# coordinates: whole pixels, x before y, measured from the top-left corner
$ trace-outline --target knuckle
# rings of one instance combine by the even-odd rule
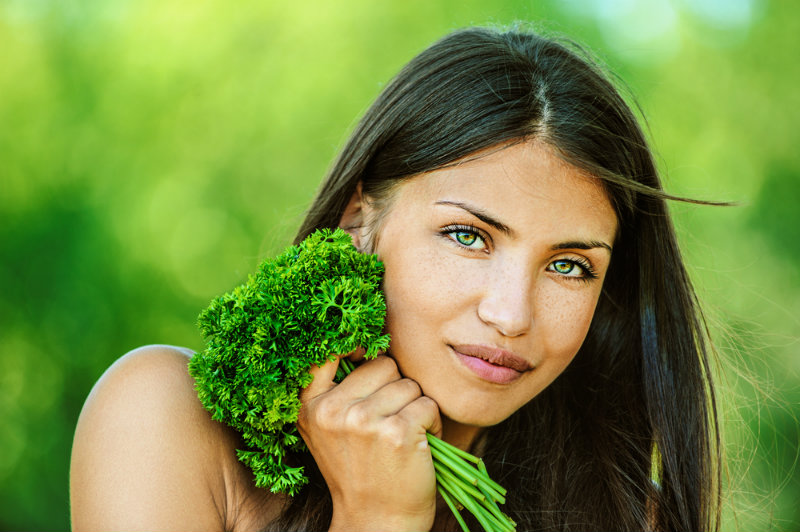
[[[408,428],[406,423],[396,415],[387,419],[381,431],[381,439],[383,444],[393,449],[401,449],[406,445],[408,432]]]
[[[426,410],[435,411],[437,414],[439,411],[438,403],[433,399],[428,396],[424,395],[420,395],[420,397],[416,400],[420,405],[420,407]]]
[[[407,388],[408,392],[416,397],[422,396],[422,390],[418,383],[411,379],[407,378],[403,378],[400,382]]]
[[[346,426],[351,429],[359,429],[363,430],[369,423],[370,417],[370,413],[363,403],[357,403],[349,408],[346,413],[344,421]]]
[[[399,371],[396,363],[391,357],[385,356],[380,356],[375,360],[379,368],[388,376],[399,376]]]
[[[331,401],[323,401],[318,402],[313,410],[314,416],[314,420],[318,422],[324,419],[330,418],[335,414],[335,410],[334,406]]]
[[[329,430],[335,426],[335,421],[338,415],[338,410],[336,406],[333,402],[328,400],[329,401],[321,401],[316,404],[314,408],[307,413],[305,421],[306,425],[312,425],[323,430]]]

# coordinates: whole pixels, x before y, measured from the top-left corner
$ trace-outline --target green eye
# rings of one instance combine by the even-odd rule
[[[453,224],[442,229],[441,233],[460,247],[472,251],[484,251],[488,252],[488,246],[487,237],[482,236],[481,231],[469,225]]]
[[[472,246],[476,241],[479,237],[475,233],[462,231],[457,231],[454,236],[459,243],[466,246]]]
[[[567,275],[573,272],[576,266],[573,262],[565,260],[559,260],[552,263],[553,270],[561,274]]]
[[[568,278],[572,280],[577,280],[590,281],[598,277],[588,260],[575,258],[576,259],[561,259],[551,262],[547,267],[547,271],[553,272],[558,274],[563,278]]]

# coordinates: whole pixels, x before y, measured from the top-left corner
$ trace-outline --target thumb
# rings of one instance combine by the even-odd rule
[[[306,403],[318,396],[323,394],[336,386],[334,380],[339,364],[340,357],[338,356],[333,360],[329,360],[320,366],[316,366],[312,365],[309,372],[312,377],[312,381],[305,389],[300,392],[299,397],[302,403]]]

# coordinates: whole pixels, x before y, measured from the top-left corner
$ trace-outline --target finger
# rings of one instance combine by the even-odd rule
[[[367,361],[359,366],[338,385],[340,391],[356,399],[362,399],[374,393],[382,387],[390,382],[396,381],[402,378],[398,370],[395,362],[390,358],[383,356],[379,356],[373,360]]]
[[[355,350],[351,352],[346,355],[352,362],[359,362],[363,360],[366,352],[365,348],[360,347]]]
[[[421,389],[415,381],[405,378],[387,383],[372,394],[362,400],[363,405],[370,409],[376,415],[386,417],[395,415],[412,402],[422,395]]]
[[[313,366],[308,370],[312,377],[312,382],[305,389],[300,392],[299,397],[302,403],[306,403],[336,386],[334,380],[339,364],[339,356],[332,360],[330,360],[321,366]]]
[[[419,427],[422,432],[427,432],[439,438],[442,436],[442,422],[438,405],[434,400],[427,396],[422,395],[407,405],[396,414],[401,417],[411,424]],[[424,445],[427,445],[427,439],[424,439]]]

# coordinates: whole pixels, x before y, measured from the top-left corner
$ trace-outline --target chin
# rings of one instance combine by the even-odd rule
[[[488,409],[476,408],[475,404],[463,403],[455,405],[451,408],[445,408],[440,403],[440,411],[443,416],[456,423],[477,427],[489,427],[494,426],[508,419],[516,410],[499,412],[495,409]]]

